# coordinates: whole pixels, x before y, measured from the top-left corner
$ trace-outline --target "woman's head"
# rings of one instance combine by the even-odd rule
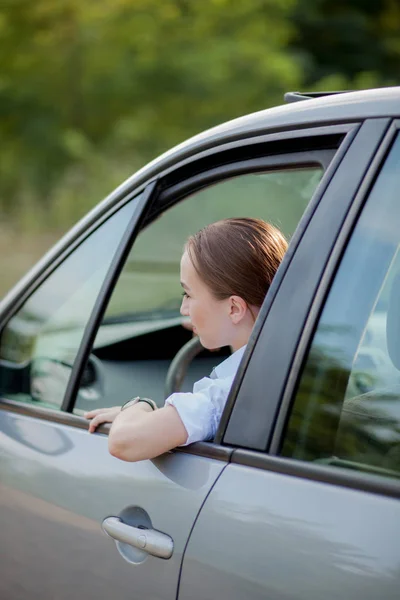
[[[186,293],[181,308],[181,313],[189,316],[204,346],[210,348],[226,345],[240,346],[246,343],[256,316],[287,248],[287,241],[278,229],[262,220],[249,218],[233,218],[219,221],[205,227],[187,241],[181,264],[182,283]]]

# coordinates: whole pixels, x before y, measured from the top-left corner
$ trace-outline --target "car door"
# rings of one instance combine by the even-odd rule
[[[176,165],[147,186],[123,197],[95,221],[88,219],[70,238],[70,242],[7,306],[2,317],[0,348],[0,417],[2,553],[0,596],[18,598],[141,598],[175,598],[183,553],[199,509],[228,462],[233,449],[219,444],[198,444],[150,461],[127,464],[108,455],[106,427],[90,436],[82,411],[121,402],[136,394],[151,395],[160,405],[163,401],[164,380],[170,359],[191,334],[183,328],[179,310],[178,264],[184,239],[207,222],[240,214],[276,220],[290,236],[304,211],[308,220],[323,191],[358,131],[358,123],[307,130],[287,131],[247,143],[210,148],[207,153]],[[184,384],[210,371],[217,354],[197,357]]]
[[[311,220],[276,291],[276,296],[263,310],[264,323],[259,322],[258,339],[248,363],[241,366],[245,373],[234,402],[228,405],[220,434],[221,444],[237,447],[202,507],[185,552],[178,598],[282,599],[397,598],[400,579],[400,365],[399,332],[400,312],[399,210],[400,138],[398,122],[390,127],[381,145],[371,132],[376,123],[366,122],[328,187]],[[364,357],[380,357],[372,362]]]

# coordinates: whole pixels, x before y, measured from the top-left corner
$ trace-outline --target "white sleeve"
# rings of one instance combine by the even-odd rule
[[[194,384],[193,392],[183,393],[175,393],[169,396],[165,401],[165,405],[171,405],[175,407],[181,419],[188,434],[188,438],[184,446],[188,445],[197,441],[207,440],[211,439],[215,436],[224,407],[233,381],[233,377],[229,377],[222,379],[211,379],[206,377]]]

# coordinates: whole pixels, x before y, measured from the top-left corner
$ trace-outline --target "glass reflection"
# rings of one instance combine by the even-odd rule
[[[30,297],[23,306],[11,319],[0,335],[0,393],[3,397],[25,401],[40,402],[43,407],[60,408],[67,385],[73,363],[81,341],[83,333],[103,281],[123,233],[136,205],[136,201],[131,201],[106,221],[75,249],[65,260],[40,286]]]

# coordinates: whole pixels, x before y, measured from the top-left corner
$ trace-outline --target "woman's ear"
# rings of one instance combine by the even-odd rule
[[[237,296],[231,296],[229,299],[229,315],[233,324],[236,325],[240,323],[246,314],[248,308],[247,304],[241,297]]]

